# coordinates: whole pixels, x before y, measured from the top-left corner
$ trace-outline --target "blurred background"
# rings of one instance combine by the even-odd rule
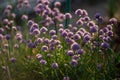
[[[70,5],[70,10],[72,13],[73,14],[75,10],[79,8],[84,9],[86,9],[88,12],[90,17],[93,18],[94,18],[94,14],[99,12],[100,13],[105,17],[110,17],[108,18],[115,17],[119,19],[120,17],[120,8],[119,10],[120,4],[120,0],[69,0],[71,2]],[[6,5],[11,4],[13,5],[13,9],[15,13],[20,14],[21,14],[25,13],[26,9],[24,7],[21,12],[19,12],[17,11],[17,7],[16,7],[19,0],[0,0],[0,18],[1,20],[3,16],[4,18],[3,12],[6,6]],[[52,3],[51,4],[55,1],[59,1],[63,4],[62,5],[60,8],[62,12],[66,12],[66,4],[68,4],[67,2],[68,0],[48,0]],[[37,0],[28,0],[30,4],[31,8],[30,6],[29,14],[30,12],[31,14],[33,9],[37,3]]]

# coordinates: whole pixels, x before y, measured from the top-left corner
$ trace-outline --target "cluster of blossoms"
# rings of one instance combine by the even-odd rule
[[[109,42],[113,39],[110,38],[113,36],[113,28],[112,26],[118,21],[114,18],[113,18],[109,20],[109,24],[104,27],[105,28],[100,28],[98,23],[102,23],[104,20],[104,18],[99,14],[98,13],[95,15],[96,19],[97,22],[94,22],[88,15],[87,11],[83,9],[77,9],[75,12],[75,14],[80,18],[76,21],[76,25],[74,27],[72,24],[68,24],[68,28],[63,28],[65,27],[63,23],[62,22],[66,19],[71,19],[73,18],[71,14],[72,13],[64,13],[66,14],[61,13],[59,9],[58,9],[61,4],[60,2],[55,2],[53,7],[52,8],[48,7],[50,6],[50,2],[47,0],[39,0],[37,1],[37,5],[34,9],[35,12],[37,16],[42,18],[38,22],[34,20],[29,20],[29,16],[28,16],[24,14],[21,16],[21,20],[27,22],[27,26],[23,26],[27,31],[26,33],[22,32],[24,31],[21,26],[16,26],[14,20],[16,17],[17,16],[13,13],[11,13],[12,7],[11,5],[8,5],[4,11],[7,16],[12,17],[12,19],[6,19],[8,18],[3,19],[3,26],[5,26],[5,28],[3,27],[0,28],[0,44],[4,45],[4,49],[1,51],[8,52],[5,50],[9,48],[7,47],[11,47],[9,42],[11,41],[13,46],[15,50],[11,51],[13,52],[21,47],[21,45],[25,47],[26,51],[30,49],[32,50],[31,52],[37,54],[35,55],[41,65],[46,65],[50,62],[45,58],[47,55],[47,58],[51,59],[51,67],[56,70],[58,68],[59,68],[60,63],[59,62],[57,59],[61,55],[63,55],[68,58],[67,61],[63,60],[63,62],[65,61],[66,63],[64,64],[69,64],[70,66],[75,67],[79,66],[79,62],[81,58],[82,55],[86,53],[85,48],[86,50],[86,46],[90,51],[94,46],[95,48],[100,47],[99,49],[103,50],[107,50],[110,46]],[[29,6],[29,1],[27,0],[19,0],[19,4],[18,7],[20,7],[24,5],[25,4],[28,8]],[[17,60],[11,53],[12,57],[9,59],[11,62],[15,62]],[[70,78],[66,75],[63,80],[70,80]],[[55,26],[56,30],[54,30],[52,26]],[[98,65],[99,68],[102,65]],[[51,58],[55,59],[56,60],[52,60],[53,59]],[[33,51],[36,50],[36,52]]]
[[[58,8],[61,4],[60,2],[55,2],[54,5],[53,9],[52,9],[49,7],[50,3],[48,0],[39,0],[37,5],[34,9],[35,13],[38,15],[42,16],[43,21],[42,19],[41,24],[46,27],[50,26],[55,25],[55,22],[60,22],[64,20],[64,14],[61,13]]]
[[[30,6],[29,0],[18,0],[17,7],[19,9],[21,9],[23,7],[29,8]]]

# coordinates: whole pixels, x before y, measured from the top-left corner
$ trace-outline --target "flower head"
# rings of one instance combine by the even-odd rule
[[[84,50],[82,49],[80,49],[76,52],[79,54],[83,54],[84,52]]]
[[[77,9],[75,12],[76,15],[81,16],[83,13],[82,9]]]
[[[40,60],[40,64],[45,65],[47,64],[47,61],[42,59]]]
[[[69,13],[66,13],[65,16],[66,19],[71,19],[72,17],[73,16]]]
[[[74,59],[71,59],[73,60],[69,63],[73,66],[76,67],[78,65],[78,61]]]
[[[67,53],[68,56],[73,56],[74,54],[73,50],[69,50]]]
[[[28,16],[26,15],[22,15],[21,19],[24,20],[28,20]]]
[[[5,37],[8,41],[11,37],[11,35],[10,34],[6,34]]]
[[[116,24],[117,23],[117,19],[115,18],[111,18],[109,21],[110,24]]]
[[[36,53],[36,57],[39,61],[40,60],[44,57],[42,55],[38,53],[37,55]]]
[[[9,59],[11,60],[10,61],[14,63],[16,60],[17,59],[13,57]]]
[[[74,51],[80,49],[80,45],[78,43],[74,42],[71,46],[71,49]]]
[[[51,35],[55,35],[56,33],[56,31],[54,30],[50,30],[49,34]]]
[[[48,46],[44,45],[41,47],[41,50],[46,52],[47,50],[48,52]]]
[[[61,6],[61,3],[57,1],[57,2],[54,3],[54,6],[57,7]]]
[[[64,80],[69,80],[71,79],[67,76],[62,79]]]
[[[101,45],[102,48],[105,49],[109,48],[110,47],[109,43],[105,42],[104,41]]]
[[[58,67],[58,63],[54,62],[56,63],[52,63],[52,67],[53,69],[57,69]]]

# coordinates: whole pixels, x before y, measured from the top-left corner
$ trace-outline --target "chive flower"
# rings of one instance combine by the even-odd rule
[[[54,62],[56,63],[52,63],[52,67],[53,69],[57,69],[58,67],[58,63]]]

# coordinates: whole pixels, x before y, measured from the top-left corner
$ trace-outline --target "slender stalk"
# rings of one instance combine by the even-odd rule
[[[55,28],[56,32],[56,36],[58,32],[57,29],[57,23],[54,19]]]
[[[66,0],[66,12],[70,12],[71,8],[71,0]],[[70,19],[66,19],[65,22],[65,28],[68,28],[68,25],[70,21]]]
[[[11,75],[9,68],[9,66],[6,66],[8,76],[9,80],[12,80]]]
[[[8,63],[10,56],[10,49],[11,51],[10,46],[10,41],[8,41],[9,47],[8,53],[7,54],[6,65],[7,73],[9,80],[13,80],[12,79],[9,67],[9,61]]]
[[[57,80],[60,80],[57,73],[57,70],[55,70],[55,74],[57,78]]]

